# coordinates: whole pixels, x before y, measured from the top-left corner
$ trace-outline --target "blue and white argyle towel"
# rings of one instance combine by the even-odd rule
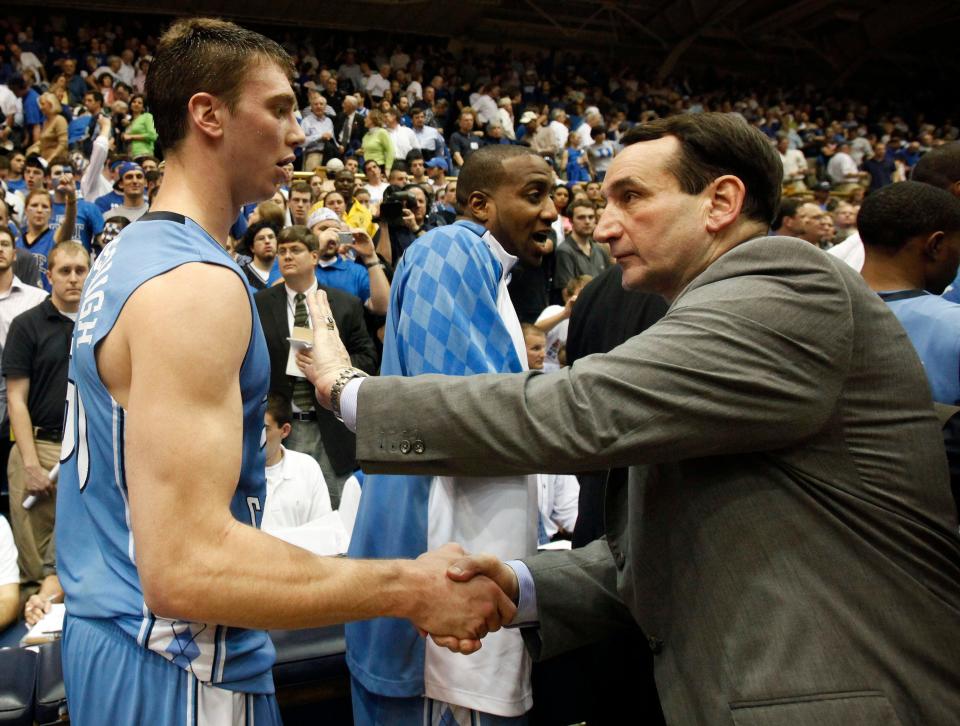
[[[384,341],[381,374],[412,376],[422,374],[467,375],[523,371],[510,334],[497,311],[497,293],[502,267],[481,237],[485,228],[472,222],[461,221],[430,231],[406,250],[394,276]],[[428,522],[427,515],[432,476],[368,475],[366,479],[348,554],[352,557],[375,558],[414,558],[427,550]],[[408,620],[382,618],[346,625],[348,664],[352,673],[368,690],[385,696],[404,697],[423,695],[424,643]]]

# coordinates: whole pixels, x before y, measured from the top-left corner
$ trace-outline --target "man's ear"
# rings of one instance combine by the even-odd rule
[[[292,431],[292,427],[290,423],[285,423],[280,429],[281,441],[286,439],[290,435]]]
[[[745,196],[745,187],[743,183],[738,177],[731,175],[725,175],[715,179],[706,190],[709,196],[709,207],[707,213],[706,230],[711,233],[718,233],[736,221],[740,214]]]
[[[921,243],[921,248],[925,257],[929,260],[934,261],[939,259],[944,249],[946,236],[943,231],[936,231],[926,236]]]
[[[486,193],[479,191],[474,191],[470,193],[467,203],[467,210],[471,218],[483,224],[487,223],[495,214],[495,205],[492,199]]]
[[[189,100],[187,107],[189,121],[206,137],[212,140],[221,138],[223,134],[223,119],[226,109],[222,102],[214,95],[204,92],[195,93]]]

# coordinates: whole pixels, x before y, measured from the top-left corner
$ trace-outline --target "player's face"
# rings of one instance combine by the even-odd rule
[[[630,145],[613,159],[603,184],[607,204],[594,231],[596,241],[610,244],[612,255],[623,269],[623,288],[654,292],[671,299],[710,263],[710,236],[705,227],[710,185],[699,195],[684,193],[667,166],[681,147],[675,137],[668,136]]]
[[[242,93],[233,112],[227,111],[223,126],[224,140],[224,160],[233,168],[232,183],[232,199],[237,205],[271,198],[278,184],[285,184],[288,180],[285,168],[292,165],[295,158],[294,151],[305,139],[295,116],[296,100],[286,76],[276,64],[268,61],[254,61],[248,69]]]
[[[492,202],[492,216],[487,222],[487,226],[506,251],[517,256],[526,264],[535,267],[540,265],[543,252],[543,245],[548,238],[552,223],[557,219],[557,211],[549,192],[552,184],[552,177],[549,167],[543,159],[532,154],[509,158],[504,161],[505,180],[489,198]]]
[[[51,268],[47,273],[52,289],[53,300],[72,305],[79,303],[83,285],[89,271],[89,264],[87,256],[81,253],[62,251],[53,258]]]

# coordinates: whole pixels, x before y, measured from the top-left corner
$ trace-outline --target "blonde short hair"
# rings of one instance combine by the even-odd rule
[[[45,92],[39,97],[39,101],[46,100],[50,105],[53,114],[58,115],[62,112],[62,104],[55,94],[49,92]]]

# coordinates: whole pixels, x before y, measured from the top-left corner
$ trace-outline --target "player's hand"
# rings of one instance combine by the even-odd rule
[[[510,600],[512,605],[517,602],[519,595],[519,585],[515,572],[493,555],[480,554],[469,555],[451,562],[446,573],[448,578],[460,582],[468,582],[477,577],[488,578],[494,581],[501,590]],[[431,634],[431,638],[438,646],[445,647],[454,652],[468,653],[472,642],[454,637]],[[509,624],[515,615],[511,615],[502,619],[502,624]]]
[[[331,409],[330,390],[343,369],[352,367],[350,358],[340,338],[325,291],[319,289],[314,293],[306,297],[313,328],[314,344],[312,350],[312,365],[309,370],[302,368],[307,378],[315,387],[318,402],[327,409]]]
[[[55,483],[49,479],[49,472],[38,465],[24,466],[26,476],[25,481],[25,488],[29,494],[38,495],[47,495],[52,494],[55,489]]]
[[[468,561],[466,554],[459,545],[451,543],[420,556],[414,563],[421,575],[421,584],[411,605],[411,612],[408,616],[422,634],[430,634],[437,643],[457,652],[472,653],[481,647],[480,639],[497,630],[515,616],[516,606],[493,580],[477,573],[457,583],[447,573],[454,563]]]
[[[24,612],[24,618],[28,626],[32,626],[41,620],[46,613],[50,611],[51,607],[51,601],[47,598],[43,598],[34,593],[28,600],[25,605]]]

